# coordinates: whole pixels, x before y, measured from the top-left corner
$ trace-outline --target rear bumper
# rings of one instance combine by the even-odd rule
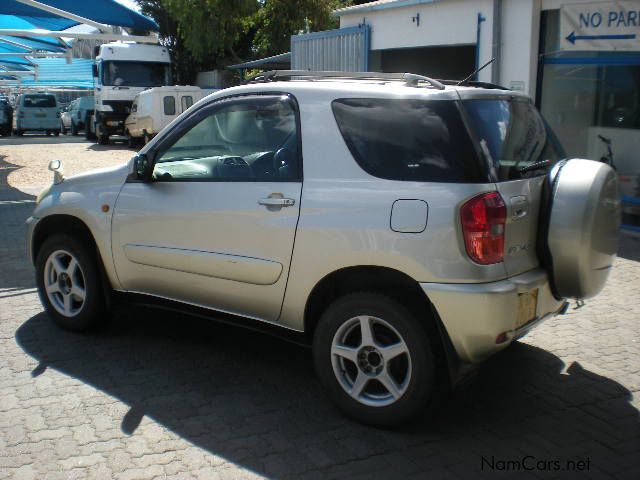
[[[566,302],[557,300],[551,292],[547,275],[544,270],[538,269],[501,281],[482,284],[446,284],[422,283],[421,286],[435,307],[458,355],[463,362],[476,363],[503,349],[516,339],[524,335],[538,323],[559,313],[565,308]],[[535,313],[524,322],[518,321],[522,301],[530,298],[537,288],[537,293]]]

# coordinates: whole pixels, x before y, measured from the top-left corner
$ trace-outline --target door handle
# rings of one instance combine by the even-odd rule
[[[258,201],[259,204],[264,206],[271,207],[286,207],[295,205],[295,200],[290,198],[268,197],[267,198],[263,198]]]

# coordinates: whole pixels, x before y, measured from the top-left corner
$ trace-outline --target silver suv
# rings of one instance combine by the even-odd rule
[[[443,387],[456,384],[468,368],[506,347],[536,324],[567,309],[567,299],[592,297],[602,289],[615,258],[619,208],[616,175],[608,165],[587,160],[565,159],[560,145],[528,97],[512,91],[469,85],[448,85],[417,75],[268,72],[249,84],[209,95],[174,121],[125,166],[67,178],[57,171],[54,184],[40,195],[29,224],[29,251],[34,261],[41,300],[50,316],[64,328],[82,332],[103,324],[114,301],[124,298],[272,330],[312,345],[317,373],[336,403],[350,416],[382,427],[408,420],[426,406]]]

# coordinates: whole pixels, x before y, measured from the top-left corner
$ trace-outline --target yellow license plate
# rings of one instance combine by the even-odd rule
[[[516,325],[516,329],[521,327],[530,321],[536,318],[537,303],[538,295],[538,289],[535,289],[529,292],[518,294],[518,308]]]

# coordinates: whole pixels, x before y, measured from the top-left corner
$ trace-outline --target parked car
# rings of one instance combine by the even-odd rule
[[[80,97],[73,101],[69,109],[71,122],[71,126],[70,127],[72,135],[78,135],[78,132],[85,129],[87,115],[94,110],[94,96],[92,95]]]
[[[231,321],[238,325],[269,330],[312,345],[317,374],[336,404],[351,417],[375,425],[388,426],[413,418],[446,388],[457,384],[468,370],[515,341],[544,320],[566,312],[569,300],[593,297],[603,288],[615,257],[620,210],[615,173],[608,165],[588,160],[566,159],[555,137],[528,97],[515,91],[470,86],[452,86],[420,76],[367,73],[346,79],[320,72],[270,73],[247,85],[227,89],[208,97],[176,119],[126,165],[64,179],[56,164],[56,183],[40,195],[28,225],[29,252],[35,265],[38,289],[48,315],[63,328],[83,332],[102,325],[114,300],[127,299]]]
[[[11,134],[12,124],[13,109],[9,102],[6,98],[0,98],[0,135],[7,136]]]
[[[138,143],[147,143],[160,131],[180,114],[186,110],[203,97],[203,92],[199,87],[187,86],[166,86],[148,89],[138,94],[135,98],[129,115],[125,121],[125,131],[129,144],[133,146]]]
[[[59,136],[61,127],[60,120],[61,113],[55,95],[48,93],[29,93],[19,95],[16,104],[13,120],[13,129],[15,134],[19,136],[26,131],[37,131],[46,132],[48,135],[52,133]]]
[[[60,128],[63,135],[67,135],[67,130],[71,128],[72,123],[71,119],[71,115],[69,111],[73,104],[77,100],[73,100],[69,105],[62,108],[60,120]]]

